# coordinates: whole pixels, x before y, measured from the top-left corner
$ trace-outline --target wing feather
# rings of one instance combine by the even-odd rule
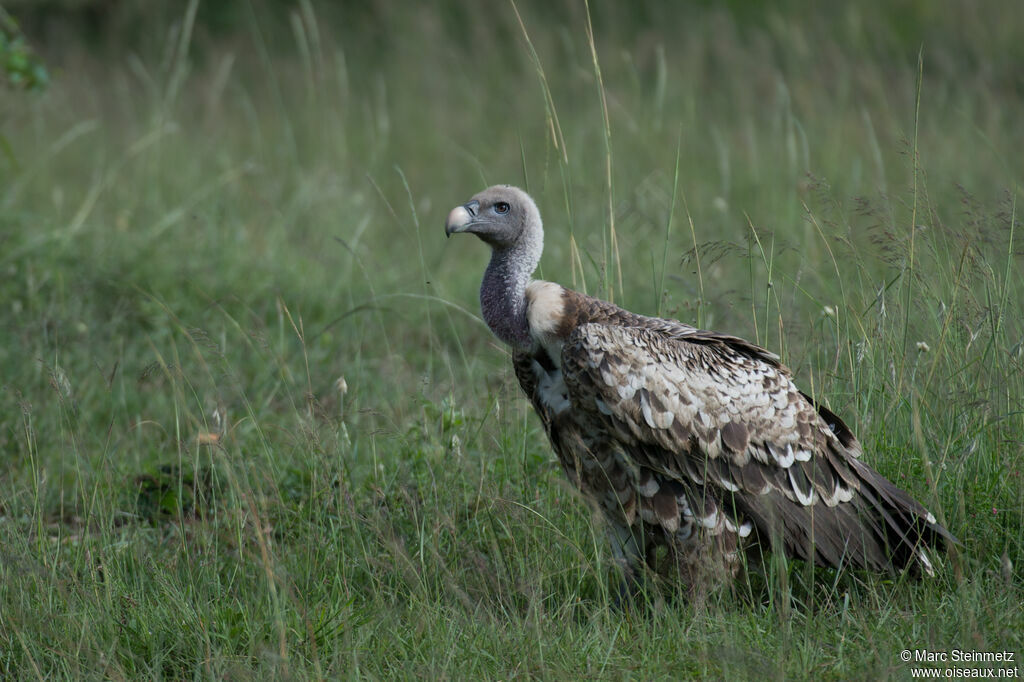
[[[699,331],[681,324],[624,326],[589,322],[573,329],[562,350],[562,368],[571,406],[604,424],[640,468],[686,484],[687,502],[700,525],[738,527],[749,518],[761,538],[780,543],[793,555],[836,567],[847,563],[875,570],[912,565],[923,540],[932,545],[952,538],[919,503],[858,460],[862,448],[845,423],[800,391],[776,356],[741,339]],[[693,499],[693,491],[702,491],[705,499]],[[669,512],[664,501],[658,515]],[[724,520],[716,509],[733,516]]]

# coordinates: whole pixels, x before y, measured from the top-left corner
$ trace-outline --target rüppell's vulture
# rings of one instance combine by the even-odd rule
[[[537,206],[528,194],[513,186],[492,186],[449,212],[445,234],[473,233],[493,249],[479,292],[483,319],[496,336],[511,347],[515,374],[541,421],[568,478],[607,518],[614,555],[634,581],[644,565],[665,576],[681,580],[690,588],[736,577],[743,553],[765,548],[823,566],[934,574],[929,550],[957,542],[926,508],[862,461],[860,443],[842,420],[799,389],[777,355],[739,338],[696,328],[677,321],[639,315],[552,282],[530,280],[543,252],[543,227]]]

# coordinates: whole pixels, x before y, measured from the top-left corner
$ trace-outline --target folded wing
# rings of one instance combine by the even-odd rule
[[[642,326],[588,323],[574,329],[561,351],[564,380],[573,410],[603,425],[637,467],[638,486],[650,476],[688,492],[691,509],[711,509],[727,518],[707,517],[705,525],[724,522],[736,529],[752,523],[757,539],[796,557],[829,566],[851,565],[875,570],[920,569],[931,574],[931,564],[923,549],[954,539],[921,504],[859,460],[861,445],[841,420],[798,389],[776,356],[743,340],[671,323]]]

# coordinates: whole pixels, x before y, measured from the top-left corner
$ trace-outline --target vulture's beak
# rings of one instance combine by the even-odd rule
[[[479,206],[479,202],[474,200],[463,205],[455,207],[449,214],[446,221],[446,236],[450,237],[453,234],[467,231],[473,226]]]

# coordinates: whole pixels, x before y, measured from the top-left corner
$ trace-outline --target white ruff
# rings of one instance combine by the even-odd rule
[[[525,293],[527,310],[526,314],[530,335],[535,342],[543,347],[556,367],[561,367],[561,351],[564,343],[555,336],[564,314],[563,286],[550,282],[535,280],[527,285]]]

